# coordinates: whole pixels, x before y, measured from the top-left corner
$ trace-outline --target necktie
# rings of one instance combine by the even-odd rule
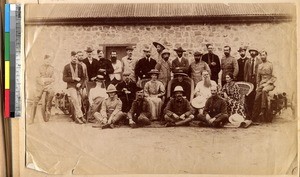
[[[254,59],[252,59],[251,68],[251,75],[255,74],[254,73]]]

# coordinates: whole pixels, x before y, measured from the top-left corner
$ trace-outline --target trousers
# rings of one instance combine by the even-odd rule
[[[81,108],[82,104],[81,101],[81,97],[80,93],[77,89],[70,87],[72,88],[68,88],[68,92],[71,99],[71,101],[74,107],[75,114],[75,118],[79,118],[84,116],[83,115]]]

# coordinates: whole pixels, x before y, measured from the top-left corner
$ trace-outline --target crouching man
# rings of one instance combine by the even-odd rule
[[[137,88],[136,97],[137,98],[133,101],[132,106],[130,110],[127,114],[127,116],[129,120],[129,125],[133,128],[135,128],[151,124],[150,117],[151,119],[151,113],[150,106],[149,102],[145,99],[144,94],[143,88]]]
[[[105,99],[102,103],[100,111],[100,113],[98,112],[94,113],[94,116],[97,120],[97,125],[93,126],[94,128],[98,128],[102,127],[102,129],[110,128],[114,128],[114,125],[120,121],[121,119],[125,117],[125,115],[121,110],[122,106],[122,102],[121,101],[118,97],[116,93],[117,91],[114,85],[110,84],[107,89],[107,91],[106,91],[109,97]]]
[[[218,96],[217,92],[217,88],[216,86],[212,86],[211,89],[211,95],[206,102],[203,112],[203,113],[201,116],[200,114],[197,116],[200,120],[199,126],[209,126],[219,128],[223,127],[226,122],[228,122],[227,105],[225,100]]]
[[[194,119],[194,115],[192,115],[192,109],[188,100],[184,98],[183,97],[184,90],[183,89],[181,86],[176,86],[174,89],[174,98],[171,98],[171,99],[168,103],[164,111],[164,117],[167,122],[165,126],[168,127],[176,126],[189,125],[189,121],[190,122]]]

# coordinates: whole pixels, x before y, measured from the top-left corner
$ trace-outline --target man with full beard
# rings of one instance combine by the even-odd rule
[[[112,51],[111,54],[111,58],[110,56],[111,61],[114,71],[112,74],[109,74],[110,80],[110,84],[116,85],[118,83],[122,81],[122,79],[123,65],[121,61],[117,59],[117,53],[116,51]]]
[[[240,55],[240,58],[236,61],[238,62],[239,70],[237,77],[237,81],[244,81],[244,72],[245,64],[249,58],[246,55],[246,49],[247,51],[246,47],[240,47],[238,51]]]
[[[238,63],[236,59],[232,56],[231,57],[230,51],[231,53],[231,47],[229,46],[224,46],[224,55],[222,59],[221,60],[222,77],[221,82],[222,86],[226,84],[226,81],[225,76],[229,73],[233,73],[234,80],[236,80],[239,70]]]
[[[202,60],[202,53],[197,51],[194,54],[194,59],[195,61],[190,64],[188,72],[189,76],[193,79],[195,85],[202,80],[202,76],[201,74],[203,70],[207,70],[209,73],[211,72],[209,67],[207,63],[203,61]]]

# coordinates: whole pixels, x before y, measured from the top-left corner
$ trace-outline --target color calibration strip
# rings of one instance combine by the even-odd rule
[[[7,118],[12,117],[16,117],[20,116],[20,79],[19,78],[21,70],[20,63],[21,33],[21,9],[20,5],[14,4],[5,4],[5,69],[5,98],[4,117]]]

